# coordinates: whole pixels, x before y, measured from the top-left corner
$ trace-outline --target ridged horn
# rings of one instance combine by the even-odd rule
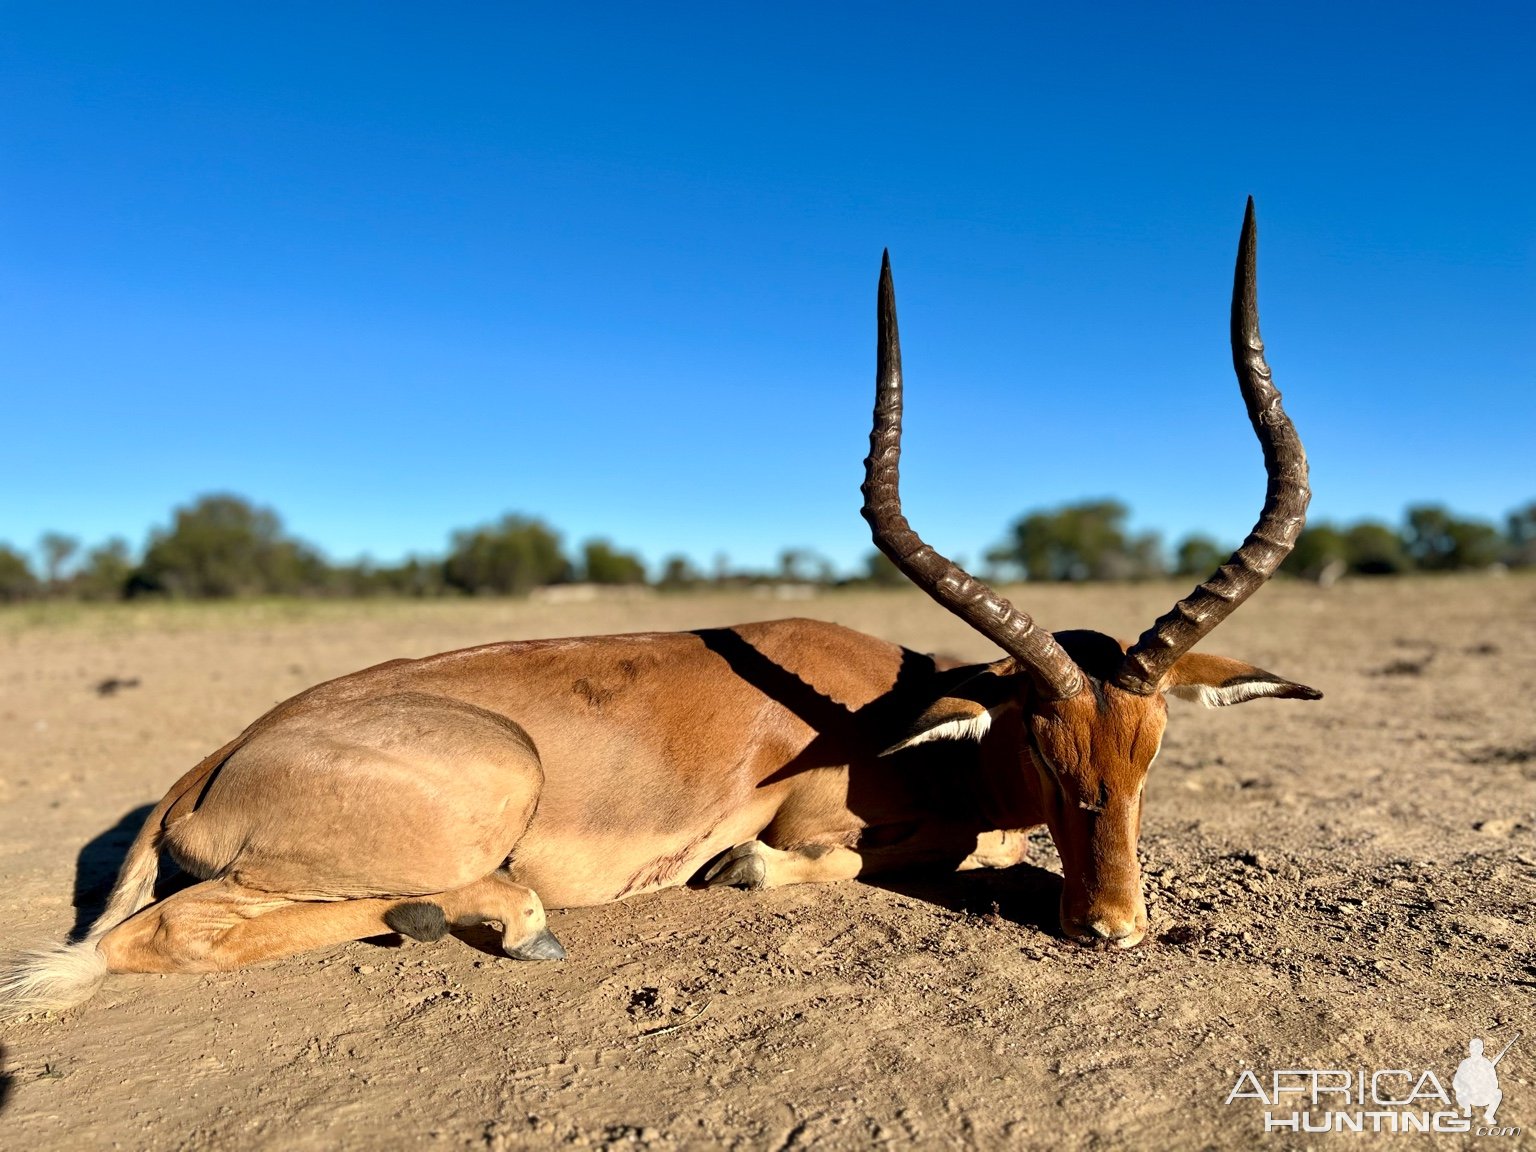
[[[1234,366],[1250,419],[1262,447],[1268,479],[1265,503],[1253,530],[1225,564],[1142,635],[1128,651],[1112,683],[1127,691],[1146,696],[1155,692],[1175,662],[1238,607],[1271,577],[1292,549],[1304,525],[1310,494],[1305,450],[1273,384],[1260,334],[1256,297],[1256,226],[1253,199],[1248,199],[1235,269],[1231,313],[1231,341]]]
[[[1053,637],[1008,600],[924,543],[902,514],[899,490],[902,407],[902,372],[894,290],[888,252],[883,257],[878,293],[878,320],[876,397],[864,485],[862,514],[871,526],[874,543],[914,584],[1008,653],[1032,679],[1038,691],[1047,699],[1067,699],[1082,691],[1086,682],[1078,666]]]

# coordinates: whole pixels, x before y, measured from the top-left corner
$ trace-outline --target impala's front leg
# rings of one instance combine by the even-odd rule
[[[773,848],[757,839],[733,846],[708,867],[703,876],[704,886],[736,886],[752,890],[802,883],[824,882],[854,878],[862,871],[863,861],[858,852],[843,846],[813,844],[789,850]]]
[[[957,871],[980,869],[998,869],[1012,867],[1022,862],[1029,854],[1028,829],[985,831],[977,835],[975,850],[957,865]]]

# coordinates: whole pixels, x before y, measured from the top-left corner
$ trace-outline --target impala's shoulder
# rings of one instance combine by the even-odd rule
[[[801,694],[806,690],[844,707],[859,708],[917,680],[932,678],[934,666],[933,658],[913,653],[898,645],[837,624],[819,620],[799,618],[748,623],[725,628],[704,629],[692,634],[735,675],[776,696]]]
[[[899,645],[839,624],[817,619],[790,618],[740,625],[728,630],[744,643],[771,660],[786,667],[806,670],[821,669],[838,676],[852,675],[858,680],[886,681],[915,656]]]
[[[685,646],[689,643],[689,633],[651,632],[550,638],[520,639],[494,642],[409,660],[391,662],[377,667],[383,669],[393,664],[403,664],[415,667],[444,664],[513,660],[536,660],[541,657],[587,659],[634,649],[641,650]]]
[[[789,643],[838,649],[856,649],[894,654],[900,651],[900,646],[834,622],[814,618],[792,617],[777,620],[754,622],[734,626],[731,630],[751,642]]]

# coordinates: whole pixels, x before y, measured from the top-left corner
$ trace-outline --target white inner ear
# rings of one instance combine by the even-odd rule
[[[1260,680],[1249,680],[1226,686],[1214,686],[1202,684],[1184,684],[1168,688],[1167,692],[1179,698],[1196,702],[1206,707],[1221,707],[1241,703],[1248,700],[1275,695],[1290,685],[1284,682],[1272,682]]]
[[[910,747],[917,744],[942,739],[967,740],[979,740],[990,728],[992,721],[991,712],[982,712],[974,716],[947,721],[906,740],[900,747]]]

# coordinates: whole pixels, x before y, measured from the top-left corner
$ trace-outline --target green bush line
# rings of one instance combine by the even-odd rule
[[[806,549],[785,548],[774,571],[731,570],[723,561],[706,577],[683,555],[668,556],[652,579],[642,558],[603,539],[586,540],[575,557],[567,554],[560,532],[538,518],[510,513],[496,522],[453,532],[444,557],[411,557],[398,564],[332,563],[316,548],[285,533],[278,514],[236,495],[215,494],[174,510],[169,526],[152,531],[139,556],[119,537],[82,552],[75,538],[51,531],[40,539],[41,571],[18,549],[0,543],[0,603],[47,600],[112,601],[152,597],[177,600],[247,600],[258,597],[338,598],[521,595],[541,587],[577,582],[618,586],[647,584],[665,590],[776,584],[897,586],[906,582],[893,565],[876,551],[869,554],[858,576],[839,576],[825,559]],[[1398,526],[1368,519],[1345,525],[1317,522],[1303,531],[1281,571],[1301,578],[1328,581],[1345,574],[1375,576],[1536,566],[1536,507],[1536,500],[1509,514],[1504,529],[1430,505],[1410,506]],[[1232,551],[1200,533],[1183,538],[1166,554],[1159,533],[1127,531],[1128,508],[1106,498],[1029,512],[1012,523],[1002,544],[986,553],[983,572],[992,579],[1058,582],[1143,580],[1169,576],[1205,577]]]

